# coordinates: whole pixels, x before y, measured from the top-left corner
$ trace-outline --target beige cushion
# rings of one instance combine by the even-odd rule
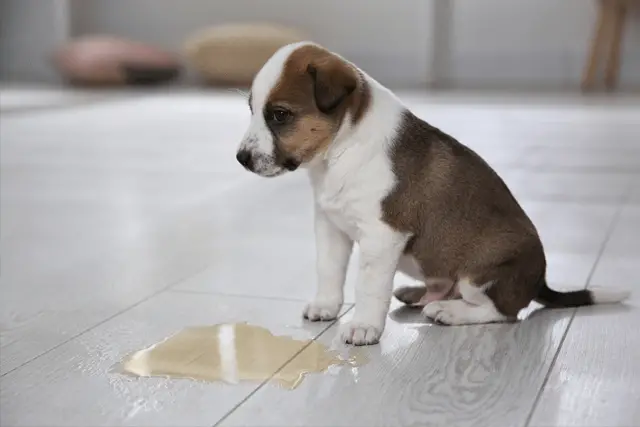
[[[179,60],[173,55],[160,49],[141,43],[109,36],[87,36],[79,38],[68,43],[57,50],[54,55],[55,66],[65,79],[75,84],[92,85],[102,85],[147,84],[160,83],[174,78],[178,75],[180,68]]]
[[[288,44],[305,40],[304,36],[295,30],[275,25],[263,24],[230,24],[215,27],[201,31],[188,39],[185,46],[187,60],[207,83],[249,86],[255,75],[268,59],[281,47]]]

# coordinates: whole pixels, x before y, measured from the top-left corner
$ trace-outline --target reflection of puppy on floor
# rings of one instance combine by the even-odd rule
[[[422,287],[398,289],[396,296],[407,303],[424,305],[423,314],[441,323],[451,325],[474,324],[513,320],[533,299],[553,307],[570,307],[623,300],[628,293],[611,290],[581,290],[559,293],[547,287],[545,254],[537,230],[502,180],[490,166],[474,152],[450,136],[414,115],[395,95],[353,64],[315,44],[301,43],[283,47],[267,62],[254,79],[249,100],[252,113],[250,124],[237,153],[237,160],[248,170],[265,177],[275,177],[302,167],[308,170],[314,196],[318,287],[316,297],[305,309],[304,316],[312,321],[336,319],[343,301],[343,290],[348,262],[355,241],[360,249],[355,307],[352,320],[341,327],[343,341],[359,345],[377,343],[383,331],[392,295],[394,275],[398,270],[426,284]]]

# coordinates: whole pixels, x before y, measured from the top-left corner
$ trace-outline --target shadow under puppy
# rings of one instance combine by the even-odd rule
[[[546,262],[543,247],[536,229],[503,181],[482,158],[450,136],[417,117],[390,91],[347,60],[315,44],[306,42],[285,46],[273,55],[254,78],[249,99],[251,121],[237,153],[237,160],[248,170],[262,176],[273,177],[301,168],[307,169],[314,195],[318,285],[316,297],[305,309],[304,316],[311,321],[336,319],[343,301],[343,290],[348,262],[355,241],[359,244],[360,252],[353,319],[341,327],[340,335],[345,342],[360,345],[377,343],[383,331],[392,295],[394,274],[400,271],[423,282],[425,286],[398,289],[395,296],[406,303],[424,305],[424,315],[446,325],[475,324],[513,320],[533,299],[553,307],[570,307],[623,300],[629,294],[613,290],[582,290],[559,292],[550,289],[545,282]]]

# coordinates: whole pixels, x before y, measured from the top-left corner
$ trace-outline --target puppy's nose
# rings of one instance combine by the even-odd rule
[[[247,150],[241,150],[237,153],[236,157],[237,161],[245,168],[250,170],[252,166],[252,158],[251,153]]]
[[[283,167],[289,171],[295,171],[299,166],[299,162],[293,159],[289,158],[285,159],[282,165]]]

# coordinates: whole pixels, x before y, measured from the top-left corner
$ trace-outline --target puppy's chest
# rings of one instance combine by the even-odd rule
[[[380,216],[380,201],[378,195],[369,191],[362,187],[358,181],[335,183],[335,184],[328,180],[319,185],[316,189],[316,201],[321,210],[324,212],[333,224],[344,232],[353,240],[359,240],[360,232],[363,224],[377,220]]]

